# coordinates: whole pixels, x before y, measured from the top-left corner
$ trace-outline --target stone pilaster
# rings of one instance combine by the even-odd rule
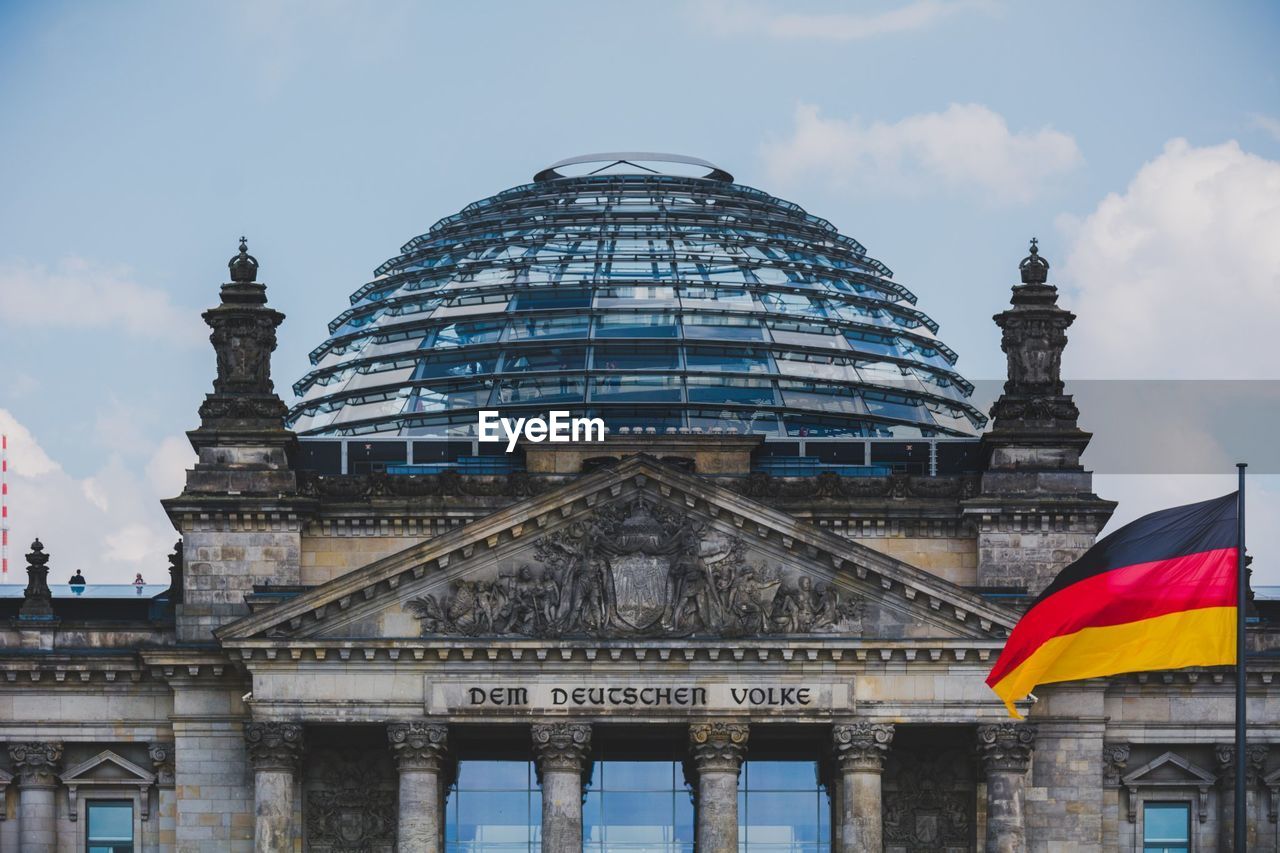
[[[448,759],[447,747],[448,729],[446,725],[417,721],[390,723],[387,728],[388,739],[399,773],[399,798],[397,840],[397,853],[439,853],[443,848],[445,818],[444,807]]]
[[[295,774],[300,765],[303,751],[303,729],[300,724],[285,722],[254,722],[245,723],[245,738],[249,759],[254,771],[255,811],[255,852],[260,853],[273,853],[293,849],[295,832],[293,827]]]
[[[59,742],[21,742],[8,745],[11,764],[19,785],[19,848],[26,853],[53,853],[57,848],[55,796],[62,759],[63,745]]]
[[[978,750],[987,781],[987,826],[985,848],[986,853],[1024,853],[1027,849],[1025,813],[1025,791],[1036,734],[1036,727],[1030,724],[1007,722],[978,727]]]
[[[156,742],[148,745],[148,755],[156,775],[157,789],[157,840],[162,850],[172,849],[176,844],[176,800],[175,745],[171,742]]]
[[[837,853],[879,853],[883,848],[882,805],[881,778],[885,759],[894,735],[894,725],[863,722],[835,725],[832,730],[833,746],[838,771],[837,822],[833,834]]]
[[[696,847],[699,853],[738,853],[738,777],[748,744],[749,729],[746,723],[715,721],[692,724],[689,729],[689,740],[693,763],[697,773],[696,826]]]
[[[588,766],[587,762],[591,746],[591,728],[589,724],[566,722],[538,723],[532,726],[533,750],[542,793],[542,853],[582,849],[582,816],[583,782]]]
[[[1223,853],[1234,853],[1234,813],[1236,792],[1235,787],[1235,763],[1236,749],[1234,744],[1219,744],[1214,747],[1219,790],[1219,850]],[[1257,822],[1259,783],[1264,774],[1268,749],[1267,745],[1251,744],[1246,747],[1246,837],[1250,850],[1256,845],[1258,832]]]

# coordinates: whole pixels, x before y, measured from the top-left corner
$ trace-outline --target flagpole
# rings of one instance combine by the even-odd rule
[[[1238,547],[1237,576],[1237,651],[1235,737],[1235,761],[1234,834],[1233,850],[1237,853],[1246,853],[1247,838],[1246,833],[1246,755],[1247,737],[1246,653],[1245,630],[1247,595],[1247,582],[1245,564],[1245,471],[1248,463],[1238,463],[1238,495],[1237,518]]]

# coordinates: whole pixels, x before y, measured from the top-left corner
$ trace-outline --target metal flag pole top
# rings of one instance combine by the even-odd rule
[[[1234,834],[1233,850],[1237,853],[1245,853],[1247,848],[1246,827],[1246,744],[1247,740],[1246,727],[1247,718],[1246,695],[1246,654],[1245,627],[1247,596],[1247,587],[1245,553],[1245,474],[1247,463],[1238,463],[1238,497],[1237,516],[1238,538],[1237,575],[1237,660],[1236,687]]]

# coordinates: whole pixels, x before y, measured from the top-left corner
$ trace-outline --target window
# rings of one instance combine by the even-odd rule
[[[671,761],[605,761],[595,762],[583,809],[584,853],[624,852],[645,853],[691,853],[694,839],[693,805],[689,790],[685,786],[680,763]]]
[[[446,853],[534,853],[541,848],[541,795],[535,780],[533,763],[525,761],[462,761],[459,765],[458,779],[447,800],[446,815]]]
[[[739,796],[739,839],[744,853],[817,853],[831,848],[830,800],[819,780],[817,762],[808,761],[749,761],[744,765]]]
[[[86,805],[87,816],[86,845],[87,853],[134,853],[133,819],[133,804],[128,801],[89,801]]]
[[[1190,853],[1190,805],[1186,803],[1148,802],[1143,805],[1143,853]]]

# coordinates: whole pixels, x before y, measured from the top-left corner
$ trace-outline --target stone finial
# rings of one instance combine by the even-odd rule
[[[1103,745],[1103,779],[1106,786],[1118,786],[1125,768],[1130,758],[1131,748],[1128,743],[1109,743]]]
[[[48,585],[48,563],[50,559],[38,537],[32,543],[31,550],[26,556],[29,581],[24,591],[23,602],[19,611],[19,619],[48,620],[55,618],[52,603],[52,594]]]
[[[1005,722],[997,724],[980,726],[978,730],[978,749],[986,773],[999,772],[1025,772],[1029,767],[1037,731],[1034,725],[1022,723]]]
[[[217,371],[213,384],[215,392],[206,398],[200,409],[202,424],[207,427],[216,425],[220,430],[282,428],[280,422],[286,410],[284,404],[275,393],[270,372],[270,358],[277,345],[276,329],[284,319],[284,314],[267,307],[266,286],[256,281],[257,260],[248,254],[246,245],[242,240],[240,253],[229,262],[232,281],[221,286],[219,305],[203,313],[203,318],[212,331],[210,338],[216,353]]]
[[[565,722],[536,723],[532,727],[532,740],[539,773],[549,770],[560,770],[582,772],[591,748],[592,733],[590,724]]]
[[[303,728],[301,724],[286,722],[265,722],[253,721],[245,724],[245,738],[250,761],[255,770],[295,770],[300,763],[303,750]]]
[[[444,766],[447,756],[448,726],[423,721],[391,722],[387,727],[388,740],[398,768],[402,770],[410,769],[438,771]]]
[[[63,746],[61,742],[26,742],[10,743],[8,747],[12,767],[21,787],[52,787],[57,785],[57,775],[61,769]]]
[[[894,735],[894,725],[866,722],[834,725],[832,732],[833,746],[836,759],[842,771],[881,772]]]
[[[259,265],[257,259],[248,253],[246,238],[241,236],[238,254],[232,257],[228,263],[231,281],[235,283],[251,283],[255,281]]]
[[[689,742],[694,763],[699,773],[710,771],[737,772],[745,758],[750,727],[746,724],[722,721],[705,723],[696,723],[689,726]]]
[[[155,742],[148,745],[148,754],[155,772],[158,784],[162,786],[173,786],[175,782],[175,765],[174,744],[166,742]]]
[[[1214,747],[1219,783],[1224,789],[1233,790],[1235,783],[1235,761],[1236,749],[1234,744],[1219,744]],[[1268,750],[1268,746],[1261,744],[1247,744],[1246,749],[1246,785],[1251,787],[1257,784],[1264,774]]]
[[[1050,266],[1047,260],[1039,255],[1037,239],[1033,237],[1030,241],[1029,255],[1018,264],[1023,284],[1047,284],[1047,277]]]

